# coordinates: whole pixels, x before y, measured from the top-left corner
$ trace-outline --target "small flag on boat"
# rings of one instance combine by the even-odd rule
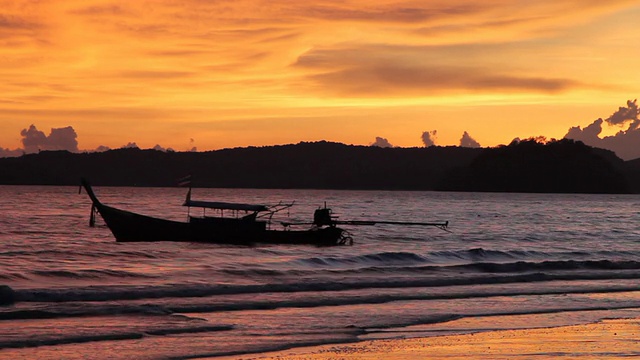
[[[187,175],[189,176],[186,176],[177,180],[177,185],[181,187],[191,186],[191,175]]]
[[[190,187],[186,196],[185,203],[182,205],[188,206],[191,201],[191,187]]]

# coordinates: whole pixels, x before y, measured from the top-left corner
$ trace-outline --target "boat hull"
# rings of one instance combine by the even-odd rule
[[[343,229],[336,227],[330,227],[314,228],[306,230],[268,230],[265,222],[238,219],[218,218],[193,218],[188,222],[182,222],[156,218],[119,209],[103,204],[97,200],[90,187],[84,186],[92,199],[93,205],[115,237],[117,242],[154,242],[159,241],[192,242],[228,244],[251,246],[257,244],[273,244],[331,246],[349,244],[351,240]]]

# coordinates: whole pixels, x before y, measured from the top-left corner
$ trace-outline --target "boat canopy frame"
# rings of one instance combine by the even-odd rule
[[[295,201],[289,203],[285,203],[281,201],[277,204],[273,205],[249,204],[240,203],[220,202],[205,201],[191,200],[191,189],[190,187],[183,205],[189,207],[188,216],[191,216],[191,207],[198,207],[203,209],[203,217],[206,217],[206,209],[220,210],[220,216],[224,218],[224,210],[232,210],[238,218],[238,212],[243,211],[246,213],[253,212],[254,219],[259,218],[264,218],[267,223],[267,228],[271,228],[272,219],[275,214],[291,207],[295,204]]]
[[[236,203],[220,202],[202,201],[187,199],[183,204],[183,206],[205,208],[223,210],[230,210],[241,211],[262,212],[269,211],[269,207],[265,205],[248,204]]]

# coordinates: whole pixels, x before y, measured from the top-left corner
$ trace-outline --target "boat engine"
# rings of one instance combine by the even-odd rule
[[[320,227],[325,226],[334,226],[337,224],[333,218],[331,209],[324,207],[326,208],[320,208],[315,210],[314,214],[314,218],[313,225]]]

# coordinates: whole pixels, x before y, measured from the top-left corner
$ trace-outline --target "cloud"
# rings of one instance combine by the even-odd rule
[[[175,150],[171,148],[165,148],[158,144],[156,144],[152,149],[157,151],[168,152],[174,152]]]
[[[60,128],[52,128],[48,136],[43,132],[38,130],[36,126],[32,124],[28,129],[23,129],[20,133],[22,137],[21,141],[24,148],[14,149],[0,148],[0,158],[5,157],[13,157],[20,156],[24,154],[36,153],[40,151],[64,150],[76,153],[79,152],[103,152],[111,150],[109,146],[101,145],[94,149],[90,150],[78,150],[77,134],[72,126]],[[165,148],[157,143],[152,149],[165,152],[173,152],[175,151],[172,147]],[[140,148],[135,142],[130,142],[119,148]],[[187,151],[193,152],[197,152],[197,148],[193,146],[195,139],[190,139],[191,148]]]
[[[567,79],[541,78],[516,76],[494,73],[485,69],[465,67],[440,67],[406,66],[399,64],[368,67],[358,67],[310,76],[311,80],[320,85],[327,91],[333,91],[345,96],[397,96],[427,94],[438,94],[462,91],[469,92],[496,92],[511,91],[549,93],[555,93],[567,90],[576,86],[577,82]]]
[[[423,143],[425,147],[434,146],[437,133],[437,130],[433,130],[431,131],[425,131],[423,132],[421,137]]]
[[[90,6],[72,11],[70,13],[79,15],[96,16],[106,16],[108,17],[116,15],[133,15],[127,10],[120,6],[116,5],[96,5],[94,6]]]
[[[130,142],[120,147],[122,149],[128,149],[135,148],[139,149],[139,146],[134,142]]]
[[[20,29],[31,29],[39,26],[39,25],[30,21],[26,18],[13,15],[3,14],[0,13],[0,29],[9,29],[13,30]]]
[[[538,75],[534,72],[524,75],[522,71],[510,68],[509,63],[498,67],[484,59],[487,49],[475,46],[411,46],[355,45],[350,48],[314,49],[300,56],[292,66],[306,71],[309,86],[306,90],[341,96],[362,97],[425,96],[429,95],[459,93],[494,93],[513,92],[554,94],[585,86],[579,81],[568,78]]]
[[[7,157],[15,157],[20,156],[24,154],[24,150],[20,149],[16,149],[12,150],[7,148],[1,148],[0,146],[0,158]]]
[[[588,145],[613,151],[621,158],[625,160],[640,158],[640,136],[639,121],[640,109],[638,109],[637,100],[629,100],[626,107],[621,107],[606,119],[598,118],[589,125],[583,128],[579,126],[571,127],[564,137],[570,139],[581,141]],[[600,137],[604,124],[611,126],[622,126],[629,124],[626,130],[621,130],[614,135],[610,136]]]
[[[79,152],[77,139],[77,135],[73,127],[69,126],[61,128],[52,128],[48,136],[43,132],[38,130],[36,126],[32,124],[28,129],[22,129],[20,133],[22,137],[21,142],[23,146],[21,149],[10,149],[0,148],[0,157],[12,157],[24,154],[36,153],[40,151],[55,150],[64,150],[72,152]]]
[[[190,72],[180,71],[157,71],[142,70],[138,71],[125,71],[116,75],[131,79],[150,80],[168,80],[175,79],[188,78],[194,74]]]
[[[1,114],[45,113],[32,121],[69,121],[96,134],[99,128],[112,139],[153,123],[156,134],[174,132],[188,132],[182,122],[193,121],[202,124],[200,149],[218,141],[215,117],[266,119],[285,113],[322,113],[336,123],[358,105],[360,113],[390,111],[400,103],[429,107],[436,102],[461,108],[476,101],[507,106],[514,103],[564,104],[575,99],[540,96],[590,87],[587,96],[601,96],[596,87],[604,81],[623,92],[636,83],[633,72],[624,73],[636,55],[624,50],[631,43],[637,0],[586,1],[570,0],[519,2],[500,0],[374,1],[365,3],[352,0],[274,1],[265,7],[254,1],[173,0],[153,2],[94,0],[65,2],[63,6],[46,1],[0,1],[0,48],[2,52]],[[303,122],[294,129],[262,130],[270,125],[268,119],[239,137],[222,141],[234,146],[249,142],[267,143],[287,136],[286,142],[299,141],[293,130],[314,131]],[[358,130],[342,130],[341,141],[369,143],[370,139],[356,139]],[[153,146],[151,134],[140,131],[135,140]],[[403,121],[419,125],[421,114],[417,110]],[[375,97],[378,101],[387,94],[391,98],[380,102],[354,100],[349,97]],[[318,133],[318,138],[331,138],[333,127]],[[139,122],[141,112],[162,114]],[[3,137],[1,143],[15,148],[14,139]],[[427,98],[439,94],[454,95],[443,102],[441,97]],[[109,145],[114,147],[128,140],[121,137]],[[97,123],[98,119],[109,123],[109,128]],[[81,112],[93,112],[96,116],[84,116]]]
[[[460,147],[477,148],[481,147],[480,143],[478,142],[469,135],[467,131],[464,131],[464,132],[460,140]]]
[[[370,1],[365,5],[357,1],[318,0],[311,2],[288,2],[283,6],[270,8],[276,12],[268,14],[278,19],[289,19],[290,23],[302,19],[319,23],[328,23],[338,28],[343,22],[352,27],[371,25],[378,25],[381,32],[402,29],[411,29],[430,26],[468,24],[474,26],[482,25],[486,23],[495,23],[497,28],[492,36],[498,37],[507,32],[511,33],[522,28],[533,36],[544,36],[549,34],[541,30],[551,27],[562,29],[577,23],[589,21],[603,13],[612,12],[625,7],[633,6],[633,1],[625,0],[614,0],[605,2],[568,0],[524,2],[517,2],[498,0],[486,0],[481,2],[470,0],[430,1]],[[523,19],[533,19],[521,26]],[[468,33],[472,36],[475,29],[471,28]]]
[[[44,132],[40,131],[32,124],[28,129],[23,129],[20,133],[22,137],[23,137],[21,141],[26,153],[34,153],[40,151],[41,147],[45,145],[47,141],[47,137]]]
[[[393,147],[393,145],[385,138],[380,137],[376,137],[376,138],[375,142],[371,143],[370,146],[374,146],[378,147],[387,148]]]
[[[403,24],[412,23],[420,23],[425,21],[439,19],[453,16],[469,14],[475,14],[486,8],[478,3],[454,4],[447,4],[446,2],[441,6],[424,6],[422,9],[419,4],[412,7],[403,6],[402,4],[392,4],[384,6],[358,6],[352,7],[344,6],[338,6],[328,3],[323,6],[314,5],[318,3],[308,3],[313,5],[301,8],[300,16],[309,18],[334,21],[350,21],[384,23],[399,23]]]
[[[565,136],[565,138],[583,141],[586,144],[590,144],[598,142],[600,140],[599,135],[602,130],[603,119],[599,118],[589,125],[583,129],[579,126],[571,127],[568,132]]]
[[[78,152],[77,134],[71,125],[63,128],[52,128],[49,136],[48,137],[49,149],[54,150],[66,150],[72,152]]]
[[[638,118],[640,114],[640,111],[637,103],[637,99],[633,100],[634,101],[628,100],[627,103],[627,107],[621,107],[609,117],[605,121],[612,125],[623,125],[628,122],[630,122],[629,130],[636,129],[638,128],[638,124],[640,121]]]
[[[28,129],[23,129],[20,134],[22,135],[22,144],[26,153],[35,153],[42,150],[64,150],[72,152],[79,152],[78,148],[77,135],[74,129],[70,126],[62,128],[52,128],[50,133],[47,137],[43,132],[38,130],[35,125],[32,124]]]
[[[3,34],[4,39],[13,37],[16,38],[26,35],[33,35],[38,30],[44,28],[44,24],[33,21],[35,17],[28,14],[23,15],[17,14],[2,14],[3,9],[0,6],[0,34]]]

